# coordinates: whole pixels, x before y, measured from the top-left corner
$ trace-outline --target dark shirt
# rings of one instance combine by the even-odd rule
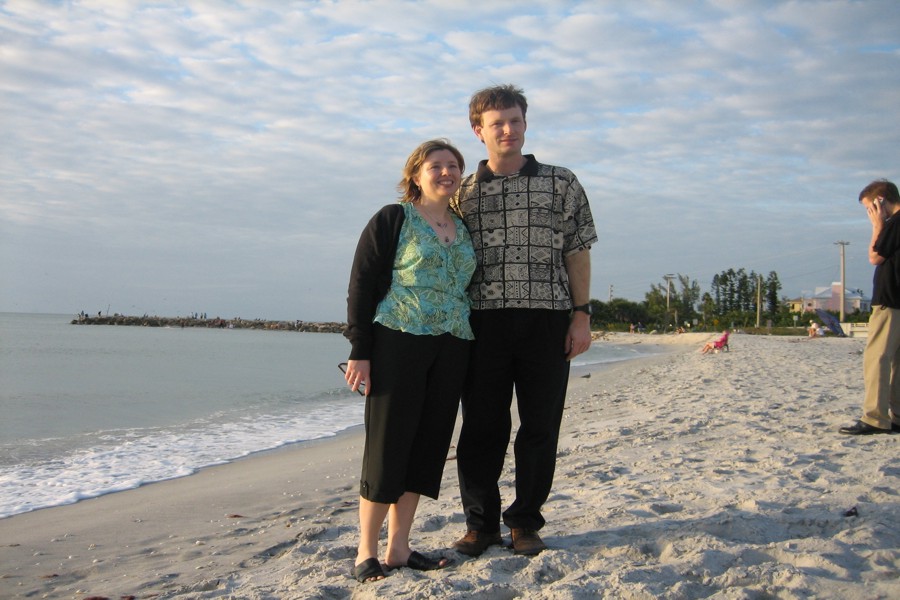
[[[900,216],[894,215],[886,221],[885,226],[874,245],[875,251],[881,256],[885,258],[885,262],[875,267],[872,304],[876,306],[884,306],[900,310]]]

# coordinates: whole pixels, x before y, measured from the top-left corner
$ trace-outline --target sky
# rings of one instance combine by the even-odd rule
[[[468,124],[467,105],[473,91],[507,82],[523,87],[529,103],[525,152],[574,171],[588,193],[600,241],[592,247],[591,298],[640,300],[668,274],[686,275],[708,292],[713,276],[730,268],[780,276],[783,297],[796,298],[841,279],[841,248],[845,253],[845,286],[871,294],[872,271],[866,256],[872,228],[856,197],[873,178],[900,179],[900,4],[894,0],[776,2],[747,0],[596,2],[505,0],[344,1],[0,1],[0,312],[187,315],[320,321],[345,321],[348,273],[359,234],[373,213],[397,199],[396,185],[407,156],[422,140],[447,137],[464,153],[469,173],[486,154]]]

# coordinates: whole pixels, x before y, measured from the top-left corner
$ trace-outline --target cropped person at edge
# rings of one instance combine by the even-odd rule
[[[865,390],[862,418],[852,425],[841,427],[838,432],[849,435],[865,435],[900,432],[900,219],[897,215],[900,210],[900,198],[896,184],[886,180],[877,180],[866,186],[859,195],[859,201],[865,208],[872,226],[872,234],[868,254],[870,263],[875,265],[871,315],[869,319],[867,341],[863,363]]]
[[[399,204],[387,205],[374,215],[362,233],[353,262],[349,287],[347,336],[352,345],[345,377],[352,390],[365,386],[365,440],[360,487],[360,540],[353,575],[360,583],[384,578],[385,573],[378,559],[379,532],[387,517],[388,535],[384,564],[389,570],[403,566],[420,570],[440,569],[452,563],[449,558],[430,558],[409,549],[409,536],[420,495],[437,498],[455,422],[473,334],[469,322],[470,304],[465,292],[475,268],[475,258],[470,236],[462,221],[448,210],[449,201],[459,187],[465,163],[460,152],[446,140],[434,140],[421,144],[408,158],[398,187],[402,194]]]
[[[453,544],[456,551],[475,557],[492,545],[501,544],[500,521],[510,528],[514,553],[533,556],[546,548],[538,533],[546,522],[540,510],[550,493],[555,469],[557,446],[568,381],[570,360],[588,349],[591,343],[589,290],[590,274],[590,245],[597,241],[591,210],[583,188],[571,170],[538,162],[533,155],[521,154],[525,142],[527,102],[522,90],[512,85],[500,85],[475,92],[469,103],[470,126],[484,145],[488,156],[463,182],[454,203],[472,235],[478,266],[469,289],[472,306],[471,322],[475,336],[466,384],[462,397],[463,421],[457,452],[459,480],[467,528],[465,536]],[[515,442],[515,501],[501,514],[501,498],[498,485],[511,435],[511,400],[515,388],[520,423]]]

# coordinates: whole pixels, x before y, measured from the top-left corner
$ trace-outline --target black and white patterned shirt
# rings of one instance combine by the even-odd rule
[[[467,225],[475,248],[478,265],[468,288],[473,310],[516,308],[567,310],[572,308],[568,278],[564,260],[566,256],[589,249],[597,239],[590,207],[585,192],[574,174],[566,168],[538,163],[532,155],[526,155],[527,162],[517,175],[499,176],[490,171],[485,160],[480,163],[477,171],[464,179],[453,204]]]

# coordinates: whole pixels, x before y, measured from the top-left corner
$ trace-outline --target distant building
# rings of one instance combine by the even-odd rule
[[[798,298],[789,300],[790,312],[813,312],[817,309],[840,312],[840,298],[841,286],[840,282],[833,282],[830,287],[818,287],[813,294],[805,294]],[[852,313],[856,311],[867,312],[871,311],[871,300],[865,296],[862,290],[845,289],[844,313]]]

